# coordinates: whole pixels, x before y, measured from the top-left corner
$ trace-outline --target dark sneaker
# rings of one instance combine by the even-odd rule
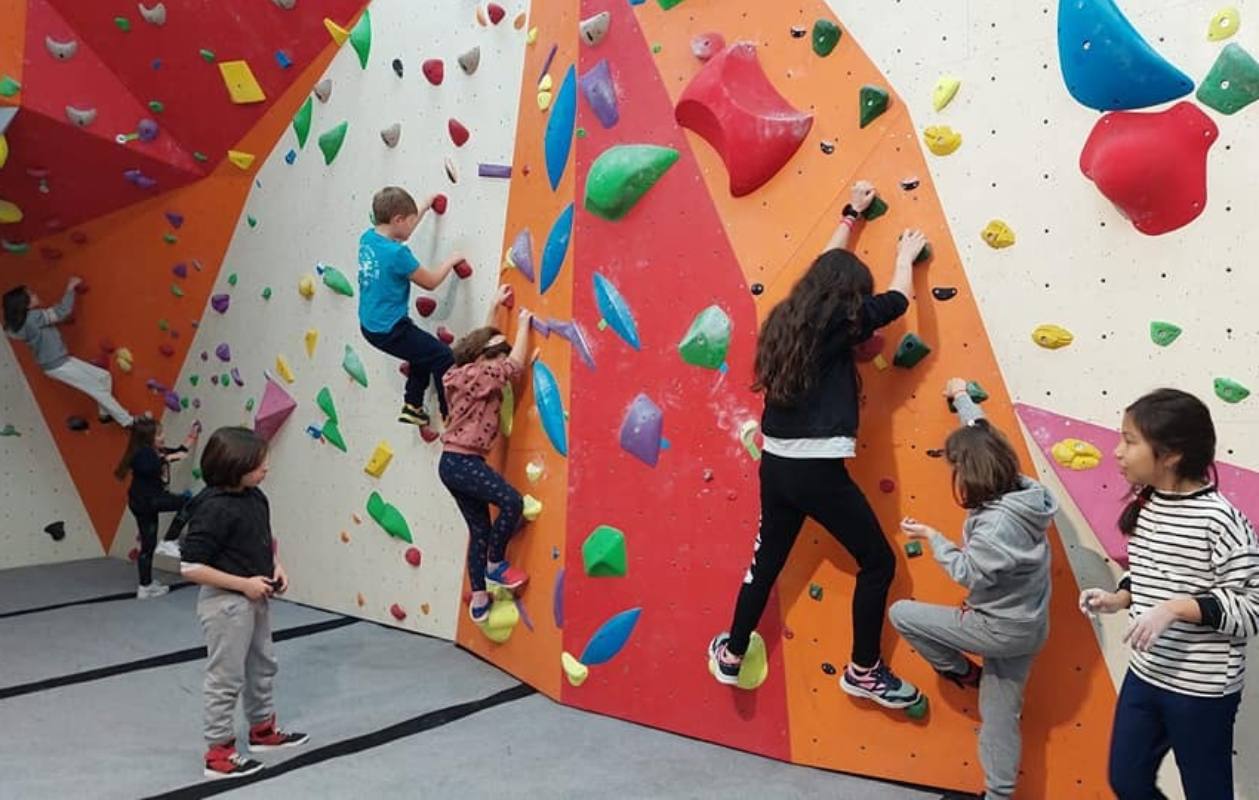
[[[98,414],[98,422],[101,424],[111,424],[115,422],[114,418],[107,414]]]
[[[727,656],[726,645],[730,637],[728,633],[724,632],[714,637],[708,648],[708,655],[710,672],[719,683],[726,685],[737,685],[740,671],[742,664],[742,660],[731,662],[722,657]]]
[[[937,673],[943,678],[953,682],[960,688],[978,688],[982,675],[982,667],[966,658],[967,664],[967,671],[962,674],[937,670]]]
[[[405,404],[399,414],[398,421],[406,424],[410,424],[425,428],[431,424],[431,420],[425,409],[409,404]]]
[[[475,605],[469,601],[469,614],[472,621],[476,624],[483,624],[488,621],[489,613],[492,604],[492,600],[488,597],[483,605]]]
[[[236,750],[233,742],[210,747],[205,756],[205,762],[204,773],[205,777],[215,779],[240,778],[259,772],[264,766],[261,762],[240,756]]]
[[[283,731],[276,726],[274,717],[268,720],[251,726],[249,734],[249,747],[252,752],[264,752],[303,745],[309,740],[308,734]]]
[[[910,683],[895,676],[881,659],[876,666],[868,670],[857,670],[851,663],[847,666],[839,682],[842,690],[849,695],[866,698],[886,707],[898,709],[910,707],[922,697],[920,691]]]
[[[495,568],[486,572],[486,584],[492,587],[499,587],[514,591],[528,582],[528,576],[523,570],[513,567],[507,562],[503,561]]]

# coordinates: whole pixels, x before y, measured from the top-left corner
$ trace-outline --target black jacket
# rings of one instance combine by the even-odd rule
[[[181,540],[181,562],[206,565],[233,575],[247,578],[259,575],[269,578],[274,574],[275,565],[269,516],[269,503],[264,493],[256,487],[237,492],[208,487],[196,496],[180,516],[187,519],[187,530]]]
[[[852,351],[853,347],[869,339],[876,330],[894,321],[908,310],[909,300],[900,292],[891,291],[866,297],[861,308],[859,329],[855,333],[849,330],[849,321],[841,319],[830,320],[826,325],[814,365],[815,375],[809,390],[790,405],[779,405],[766,402],[761,428],[764,435],[779,439],[822,439],[840,436],[856,437],[859,419],[859,401],[858,378]]]

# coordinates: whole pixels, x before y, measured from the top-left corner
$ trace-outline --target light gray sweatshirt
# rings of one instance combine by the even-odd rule
[[[1046,622],[1049,614],[1051,554],[1046,532],[1059,506],[1055,496],[1044,486],[1025,476],[1020,476],[1019,488],[970,511],[963,528],[963,546],[959,547],[938,532],[928,539],[935,558],[952,579],[970,591],[965,602],[969,608],[1012,622]],[[968,425],[985,415],[969,397],[964,396],[955,401],[960,421]]]
[[[46,372],[64,364],[70,356],[59,332],[55,326],[67,318],[73,310],[76,295],[74,290],[68,288],[60,302],[52,308],[31,309],[28,313],[25,323],[16,333],[5,330],[11,338],[23,341],[30,347],[40,368]]]

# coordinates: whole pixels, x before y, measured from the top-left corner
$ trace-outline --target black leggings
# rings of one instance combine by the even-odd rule
[[[182,512],[189,499],[186,496],[165,492],[160,495],[129,500],[129,507],[137,523],[140,540],[140,547],[137,563],[140,585],[149,585],[152,581],[152,564],[156,547],[160,513]],[[173,523],[165,538],[170,541],[178,538],[184,522],[177,516],[178,523]]]
[[[505,560],[507,543],[520,526],[523,509],[523,499],[517,490],[513,487],[481,457],[444,451],[439,462],[439,478],[451,493],[469,528],[469,542],[467,564],[471,588],[475,591],[486,591],[485,573],[488,561],[497,562]],[[498,516],[491,523],[489,507],[492,503],[499,508]]]
[[[750,635],[760,620],[770,593],[807,516],[816,520],[856,559],[859,568],[852,604],[853,647],[851,660],[862,666],[872,666],[880,657],[880,643],[887,596],[895,571],[895,558],[864,495],[848,474],[843,459],[787,459],[765,453],[760,464],[761,519],[753,557],[737,599],[728,650],[737,656],[746,652]]]

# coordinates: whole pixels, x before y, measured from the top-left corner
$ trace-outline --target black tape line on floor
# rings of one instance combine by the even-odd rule
[[[244,778],[212,780],[184,787],[148,797],[144,800],[191,800],[208,797],[228,792],[243,786],[278,777],[286,773],[336,758],[351,755],[381,746],[440,727],[496,706],[515,701],[536,694],[537,689],[525,684],[517,685],[480,699],[435,710],[368,733],[298,752],[294,757]]]
[[[206,657],[207,653],[205,646],[201,646],[137,660],[54,677],[38,681],[0,688],[0,700],[3,700],[56,688],[103,679],[132,672],[163,667],[198,660]],[[279,642],[313,635],[359,623],[361,621],[347,616],[273,631],[273,641]]]
[[[132,599],[136,599],[136,591],[131,591],[66,602],[33,608],[23,609],[0,613],[0,619],[16,617],[73,607]],[[194,585],[190,582],[180,582],[170,585],[171,592]]]

